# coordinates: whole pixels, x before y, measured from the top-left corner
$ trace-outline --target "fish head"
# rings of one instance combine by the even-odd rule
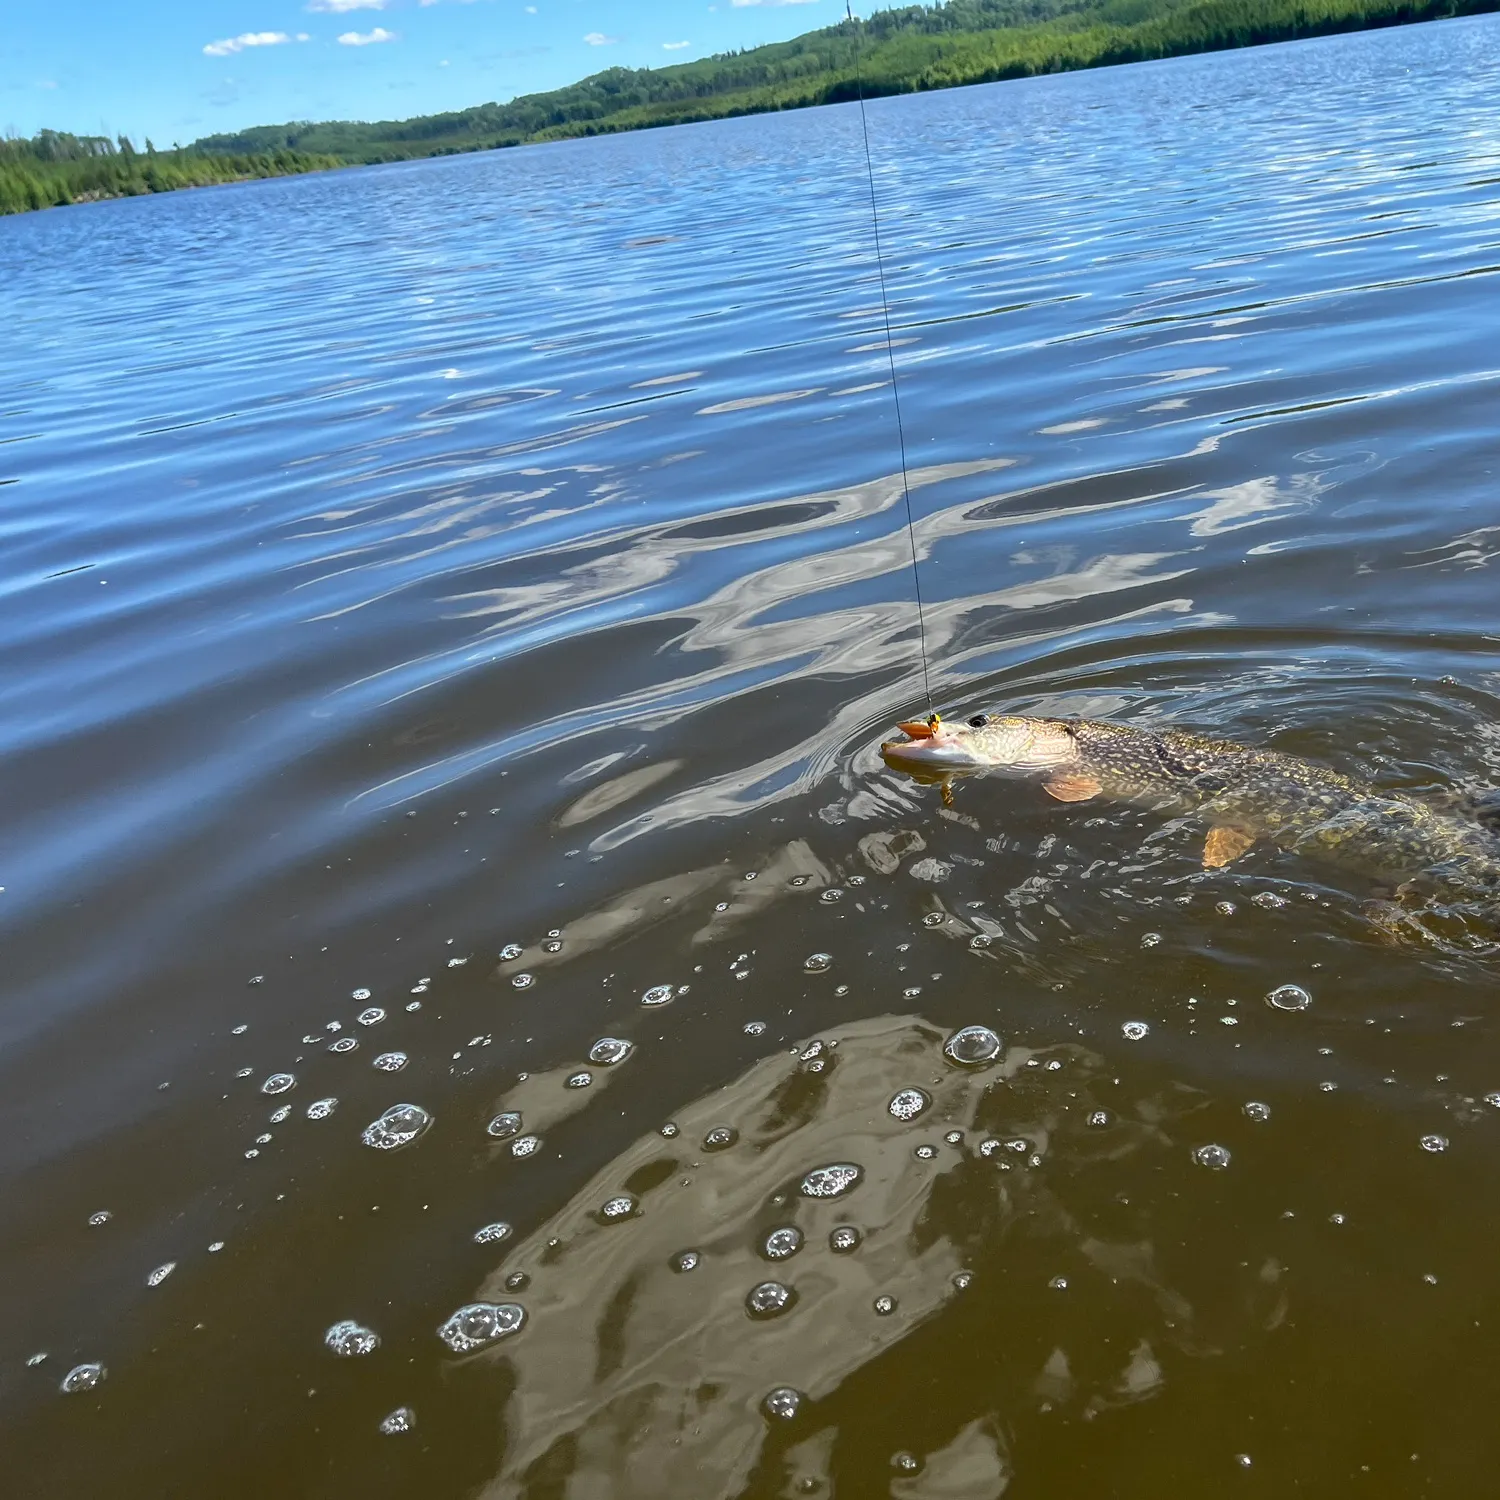
[[[1022,775],[1052,771],[1072,764],[1079,757],[1075,727],[1063,720],[978,714],[965,721],[943,721],[935,714],[929,720],[903,722],[898,726],[907,738],[883,742],[881,752],[886,764],[924,779],[936,776],[993,771]]]

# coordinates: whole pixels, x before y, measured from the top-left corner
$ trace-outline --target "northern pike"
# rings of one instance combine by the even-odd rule
[[[1226,866],[1259,842],[1363,872],[1393,886],[1399,893],[1457,902],[1500,902],[1500,837],[1476,818],[1445,811],[1407,794],[1380,790],[1293,755],[1212,739],[1179,729],[1149,730],[1099,721],[980,714],[956,725],[933,717],[900,724],[906,739],[888,741],[880,747],[886,763],[923,781],[941,783],[946,803],[953,777],[987,772],[1040,778],[1043,790],[1061,802],[1081,802],[1099,798],[1143,806],[1175,816],[1195,816],[1208,825],[1201,861],[1207,869]]]

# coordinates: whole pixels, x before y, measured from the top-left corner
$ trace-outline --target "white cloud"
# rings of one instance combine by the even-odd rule
[[[525,8],[525,13],[533,15],[537,14],[537,7],[528,4]]]
[[[592,46],[600,46],[617,44],[620,39],[596,31],[586,34],[583,39],[586,43]]]
[[[676,42],[666,42],[662,44],[665,50],[679,50],[687,48],[693,45],[688,41],[680,41]]]
[[[279,45],[290,43],[292,39],[286,32],[260,32],[258,33],[244,33],[236,37],[214,42],[206,45],[202,49],[203,54],[212,57],[223,57],[238,53],[248,48]]]
[[[366,34],[353,31],[340,34],[337,39],[338,43],[346,46],[361,47],[373,44],[391,42],[398,39],[398,35],[381,27],[376,27]]]
[[[383,10],[389,5],[389,0],[308,0],[306,8],[309,12],[320,13],[343,14],[360,10]]]

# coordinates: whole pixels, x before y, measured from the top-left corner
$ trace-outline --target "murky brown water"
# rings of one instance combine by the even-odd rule
[[[1493,1481],[1500,1109],[1495,960],[1384,944],[1359,912],[1368,886],[1274,854],[1205,875],[1194,839],[1143,813],[1056,804],[1024,784],[965,781],[951,810],[879,764],[879,737],[924,702],[855,114],[832,110],[58,212],[0,223],[0,613],[6,650],[0,689],[0,1421],[7,1495],[563,1497],[1434,1496],[1487,1493]],[[1387,786],[1467,792],[1500,778],[1495,302],[1500,236],[1497,23],[1482,20],[883,103],[873,109],[935,693],[945,713],[1001,708],[1185,724],[1298,752]],[[98,1361],[104,1379],[64,1395],[65,1376]]]

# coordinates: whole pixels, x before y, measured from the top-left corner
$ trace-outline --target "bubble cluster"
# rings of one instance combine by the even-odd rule
[[[783,1226],[772,1230],[763,1243],[762,1252],[766,1258],[773,1260],[784,1260],[795,1254],[803,1244],[802,1231],[795,1226]]]
[[[790,1310],[796,1300],[796,1292],[781,1282],[765,1281],[753,1287],[747,1295],[745,1302],[746,1310],[752,1318],[765,1319],[779,1316]]]
[[[373,1061],[372,1066],[378,1070],[386,1072],[396,1072],[406,1067],[409,1060],[406,1053],[399,1051],[393,1051],[379,1054]]]
[[[1003,1045],[999,1036],[988,1027],[981,1025],[971,1025],[962,1028],[949,1037],[943,1048],[944,1055],[950,1062],[963,1067],[981,1067],[993,1062],[1000,1056]]]
[[[512,1141],[510,1148],[511,1154],[514,1158],[523,1159],[535,1154],[541,1146],[541,1138],[536,1135],[524,1135]]]
[[[513,1232],[511,1225],[502,1221],[498,1221],[484,1225],[472,1235],[474,1242],[478,1244],[488,1244],[499,1243],[510,1237]]]
[[[379,1335],[350,1318],[335,1323],[325,1332],[324,1341],[327,1348],[337,1356],[347,1358],[367,1355],[374,1352],[380,1345]]]
[[[379,1431],[385,1435],[395,1435],[410,1432],[415,1424],[415,1415],[411,1408],[403,1406],[395,1409],[379,1422]]]
[[[306,1117],[310,1120],[321,1120],[331,1115],[337,1107],[338,1101],[334,1096],[311,1102],[306,1109]]]
[[[841,1196],[856,1187],[863,1174],[863,1170],[859,1165],[850,1163],[831,1163],[811,1170],[804,1177],[799,1188],[801,1195],[810,1198],[832,1198]]]
[[[931,1098],[919,1088],[909,1087],[900,1090],[889,1100],[888,1111],[897,1120],[907,1122],[916,1118],[930,1106]]]
[[[516,1303],[493,1303],[476,1302],[460,1308],[448,1318],[438,1330],[438,1337],[455,1353],[464,1353],[484,1347],[519,1331],[525,1322],[525,1310]]]
[[[898,1304],[895,1298],[886,1294],[882,1294],[874,1299],[872,1306],[876,1314],[880,1316],[888,1316],[895,1312]]]
[[[628,1058],[634,1049],[631,1042],[613,1037],[604,1037],[596,1041],[589,1049],[588,1058],[590,1062],[600,1066],[612,1066]]]
[[[611,1197],[599,1209],[599,1218],[606,1222],[616,1222],[635,1216],[639,1208],[638,1200],[629,1194]]]
[[[265,1079],[261,1086],[261,1093],[269,1095],[276,1095],[287,1091],[295,1086],[296,1080],[291,1073],[274,1073]]]
[[[1150,1032],[1150,1025],[1143,1021],[1128,1021],[1121,1026],[1121,1033],[1123,1038],[1129,1041],[1138,1041],[1144,1039]]]
[[[361,1135],[362,1143],[375,1149],[390,1150],[406,1146],[422,1135],[432,1124],[432,1116],[418,1104],[398,1104],[391,1107],[365,1128]]]

